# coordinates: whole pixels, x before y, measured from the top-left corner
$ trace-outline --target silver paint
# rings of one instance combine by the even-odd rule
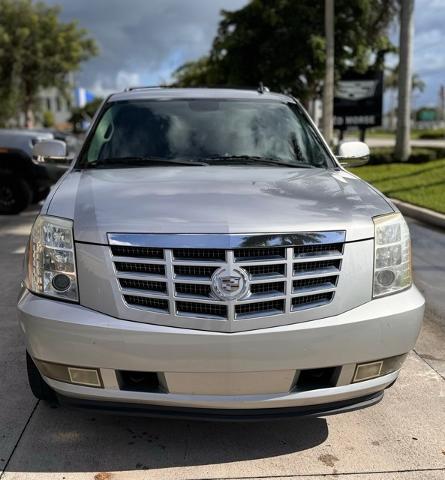
[[[276,168],[239,166],[204,167],[160,167],[72,171],[58,187],[47,210],[47,214],[73,219],[75,239],[79,241],[103,244],[108,244],[107,233],[183,233],[206,234],[222,233],[241,234],[263,233],[276,234],[315,231],[346,230],[346,242],[374,237],[373,216],[394,212],[388,202],[365,183],[347,172],[340,170]]]

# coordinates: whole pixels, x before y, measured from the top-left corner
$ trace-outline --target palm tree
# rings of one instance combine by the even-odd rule
[[[396,159],[400,161],[407,161],[411,153],[410,139],[411,127],[411,122],[412,62],[412,51],[414,24],[413,18],[414,6],[414,0],[400,0],[401,7],[400,16],[400,34],[399,49],[400,53],[399,57],[398,94],[397,123],[395,153]]]
[[[395,130],[396,99],[398,84],[398,65],[393,68],[386,68],[384,84],[385,86],[385,90],[389,92],[389,103],[390,107],[389,109],[390,117],[389,126],[390,130]],[[418,91],[419,92],[423,92],[425,88],[425,83],[417,73],[412,74],[412,92]]]

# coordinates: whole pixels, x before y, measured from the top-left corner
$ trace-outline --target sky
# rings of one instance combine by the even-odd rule
[[[171,73],[184,62],[196,59],[208,52],[217,29],[220,9],[235,10],[246,4],[248,0],[47,0],[47,3],[62,5],[62,20],[78,20],[80,26],[87,28],[99,44],[100,55],[85,64],[77,75],[78,84],[100,95],[132,85],[152,85],[171,80]],[[414,106],[433,105],[437,104],[439,85],[445,83],[445,0],[415,0],[414,70],[426,84],[425,92],[414,94]],[[394,43],[398,44],[398,32],[396,26],[390,31]],[[396,64],[397,58],[388,58],[388,63]]]

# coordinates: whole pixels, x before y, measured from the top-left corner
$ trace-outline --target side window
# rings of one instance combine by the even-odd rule
[[[113,117],[112,110],[113,109],[109,108],[102,117],[97,127],[92,140],[89,147],[87,157],[88,162],[94,161],[98,159],[102,150],[104,145],[110,140],[113,134]]]

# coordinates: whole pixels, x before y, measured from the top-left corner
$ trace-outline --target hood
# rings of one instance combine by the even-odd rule
[[[235,166],[203,167],[171,167],[158,167],[72,171],[60,183],[47,209],[47,214],[73,219],[76,241],[108,244],[107,233],[276,233],[311,231],[346,230],[346,240],[351,241],[374,237],[372,217],[393,211],[384,197],[358,178],[344,171]]]

